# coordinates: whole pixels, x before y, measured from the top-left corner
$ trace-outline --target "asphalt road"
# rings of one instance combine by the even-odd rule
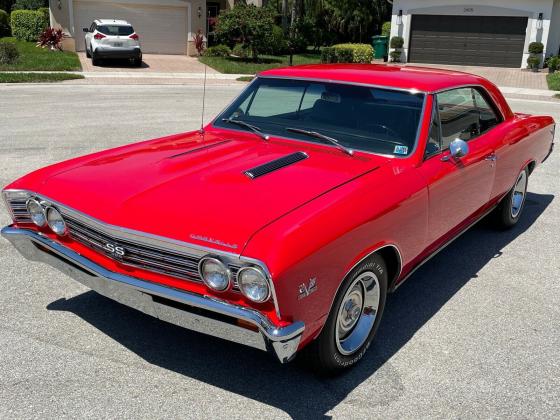
[[[91,292],[47,266],[27,263],[3,238],[0,242],[0,418],[306,418],[338,417],[351,418],[560,418],[560,198],[560,160],[557,152],[531,176],[528,200],[522,220],[512,231],[498,232],[483,224],[472,229],[417,272],[389,301],[378,337],[361,364],[340,378],[327,380],[316,377],[299,364],[279,365],[266,354],[159,322]],[[0,86],[0,182],[2,186],[33,169],[84,153],[199,127],[201,90],[193,86],[58,86]],[[516,111],[551,114],[560,122],[560,102],[514,100],[510,103]],[[211,87],[207,94],[208,116],[213,115],[237,93],[240,87]],[[9,222],[6,211],[0,213],[2,226]]]

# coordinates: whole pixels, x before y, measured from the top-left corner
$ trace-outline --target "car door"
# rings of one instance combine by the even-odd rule
[[[442,92],[435,95],[432,123],[424,161],[420,170],[426,178],[429,195],[428,243],[435,245],[445,242],[459,230],[482,208],[489,202],[495,175],[495,141],[492,136],[488,136],[481,124],[480,111],[476,103],[477,91],[469,86]],[[449,149],[450,143],[456,139],[460,139],[468,143],[468,153],[460,158],[452,158]]]

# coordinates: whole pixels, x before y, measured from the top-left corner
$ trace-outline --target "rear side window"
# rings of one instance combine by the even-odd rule
[[[114,25],[102,25],[97,27],[97,30],[103,34],[111,36],[128,36],[134,33],[134,29],[130,26]]]
[[[501,121],[496,112],[492,107],[489,101],[477,90],[473,88],[473,94],[475,103],[479,111],[480,115],[480,132],[483,133],[487,131],[496,125]]]

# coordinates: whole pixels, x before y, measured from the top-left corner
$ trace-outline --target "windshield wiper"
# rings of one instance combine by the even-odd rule
[[[232,124],[238,125],[249,129],[254,133],[260,137],[265,140],[269,140],[269,136],[267,134],[263,133],[261,129],[258,127],[240,120],[236,120],[228,118],[223,118],[222,121]]]
[[[334,138],[325,135],[318,132],[303,129],[295,128],[286,128],[286,131],[302,134],[311,137],[324,140],[330,143],[345,153],[351,156],[355,153],[353,150],[342,145],[339,141]]]

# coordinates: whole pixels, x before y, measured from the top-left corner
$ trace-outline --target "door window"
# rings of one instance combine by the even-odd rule
[[[473,88],[473,94],[475,103],[479,111],[480,121],[480,134],[484,133],[489,130],[495,126],[501,121],[497,114],[490,104],[489,100],[488,100],[477,90]]]

